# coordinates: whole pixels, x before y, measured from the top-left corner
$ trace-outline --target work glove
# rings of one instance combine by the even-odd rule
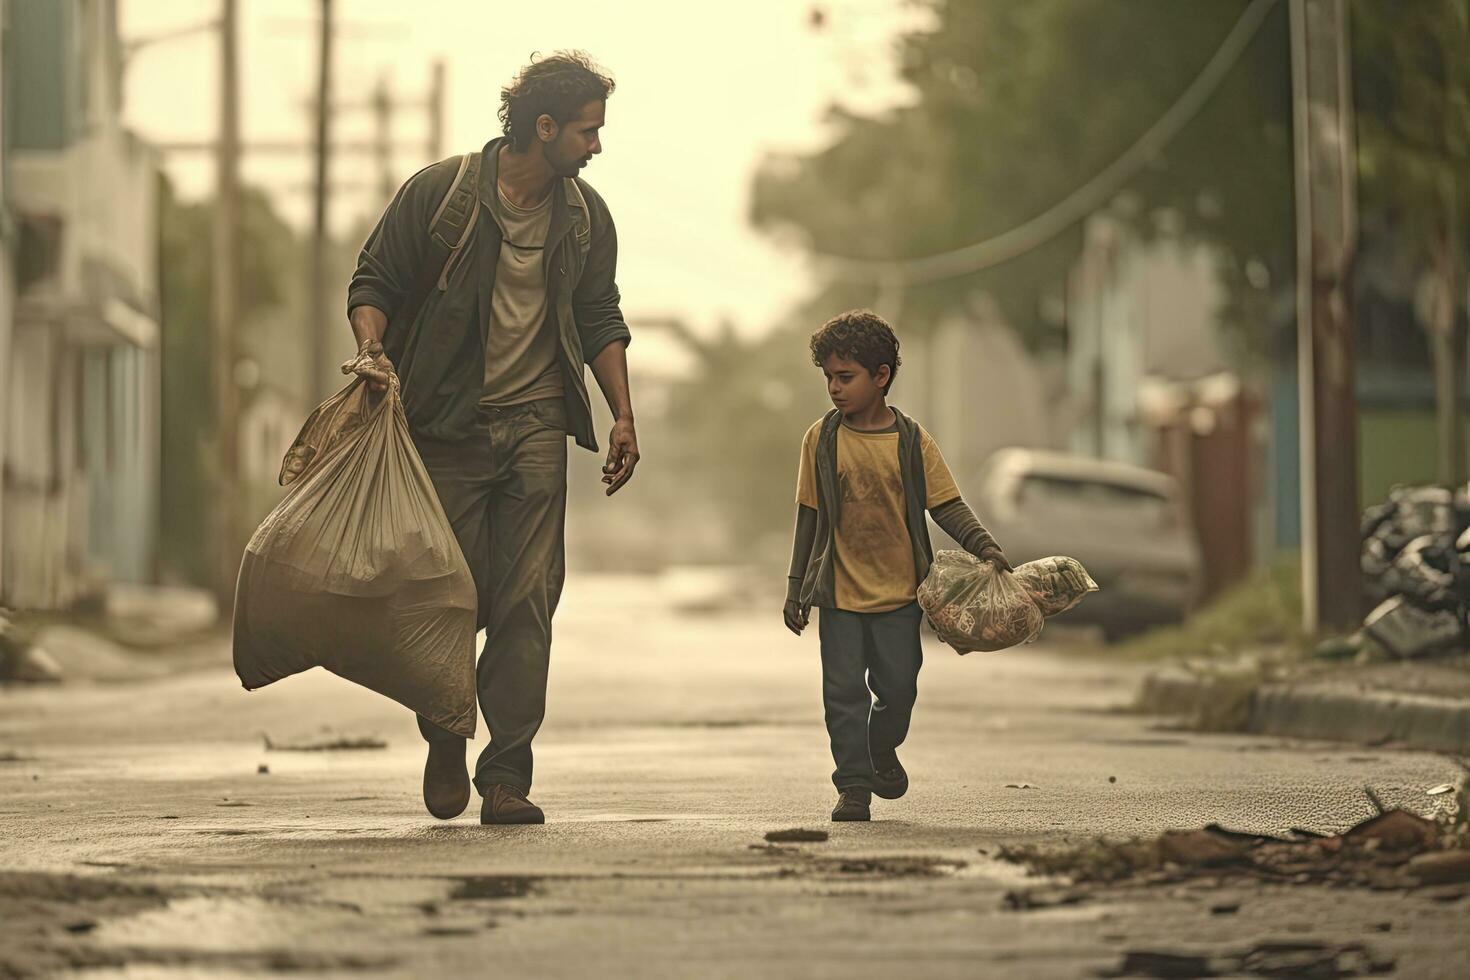
[[[1012,573],[1014,570],[1002,550],[998,545],[991,544],[982,549],[977,556],[982,560],[991,562],[997,569]]]

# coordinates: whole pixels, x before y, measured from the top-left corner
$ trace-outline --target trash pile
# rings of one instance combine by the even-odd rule
[[[1470,884],[1470,836],[1463,785],[1447,784],[1429,789],[1434,816],[1426,818],[1402,809],[1387,808],[1369,791],[1377,814],[1341,833],[1327,836],[1296,828],[1284,837],[1237,832],[1215,825],[1191,831],[1169,831],[1154,839],[1102,840],[1060,849],[1031,845],[1001,848],[997,855],[1002,860],[1025,865],[1033,874],[1066,877],[1073,886],[1058,895],[1053,887],[1014,893],[1006,898],[1007,907],[1019,910],[1086,900],[1089,886],[1166,885],[1204,876],[1216,881],[1247,879],[1285,884],[1325,884],[1382,890]]]
[[[1040,635],[1045,618],[1069,610],[1098,587],[1077,560],[1059,555],[1020,565],[1010,573],[963,551],[943,550],[936,554],[930,571],[917,590],[917,600],[939,637],[961,654],[977,651],[993,652],[1033,641]]]
[[[1402,658],[1430,657],[1467,648],[1467,617],[1470,613],[1470,496],[1434,486],[1396,486],[1386,502],[1370,508],[1363,515],[1361,564],[1365,593],[1374,606],[1364,621],[1364,634],[1394,656]]]

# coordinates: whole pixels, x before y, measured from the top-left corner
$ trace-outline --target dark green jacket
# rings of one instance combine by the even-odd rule
[[[474,436],[485,370],[485,346],[491,319],[491,303],[502,237],[499,225],[490,214],[482,214],[448,276],[446,290],[432,289],[415,317],[398,316],[419,276],[428,248],[428,233],[434,213],[455,179],[461,158],[453,157],[422,170],[403,185],[363,247],[348,291],[347,308],[370,305],[390,316],[384,346],[401,379],[405,412],[415,435],[452,441]],[[545,256],[549,316],[555,317],[565,382],[569,434],[584,448],[597,449],[584,369],[609,343],[632,340],[620,309],[620,296],[616,280],[617,232],[605,201],[584,181],[577,179],[591,218],[591,243],[584,260],[577,246],[563,182],[556,182]],[[496,139],[484,146],[480,182],[480,202],[495,200],[498,153],[504,139]]]
[[[822,608],[835,608],[835,531],[839,519],[841,495],[838,488],[837,465],[837,440],[842,414],[835,409],[825,416],[816,446],[817,520],[815,541],[803,580],[799,602]],[[911,541],[917,582],[922,582],[928,574],[934,557],[926,518],[927,487],[919,426],[891,405],[896,420],[899,437],[898,452],[901,478],[904,486],[906,522]]]

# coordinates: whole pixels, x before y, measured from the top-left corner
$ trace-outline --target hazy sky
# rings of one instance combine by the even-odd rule
[[[667,0],[559,0],[553,3],[470,0],[336,0],[342,37],[334,60],[336,95],[343,100],[365,98],[380,75],[387,72],[399,98],[419,97],[426,88],[431,60],[442,56],[448,65],[447,153],[475,150],[497,133],[498,89],[533,52],[574,46],[590,51],[617,79],[600,156],[583,173],[610,203],[621,241],[619,278],[629,316],[679,314],[703,331],[728,316],[744,330],[759,330],[805,290],[807,271],[798,255],[782,251],[748,228],[749,176],[768,150],[816,146],[824,140],[822,113],[834,100],[858,111],[877,110],[904,97],[893,77],[892,37],[923,15],[903,0],[834,0],[822,4],[824,27],[812,29],[812,4],[795,0],[746,0],[740,3],[701,4]],[[240,0],[244,138],[307,140],[311,129],[307,105],[315,85],[317,0]],[[145,138],[159,141],[207,139],[215,131],[217,42],[204,35],[143,48],[129,66],[126,91],[128,120]],[[246,157],[244,179],[266,185],[289,218],[303,223],[309,208],[310,161],[301,157]],[[218,0],[122,0],[123,36],[146,36],[204,20],[218,11]],[[334,162],[334,178],[357,187],[333,197],[334,224],[343,229],[366,212],[377,213],[376,166],[370,157],[342,155]],[[395,126],[397,138],[413,143],[393,161],[399,181],[426,163],[422,111],[404,110]],[[213,169],[205,157],[172,156],[167,167],[185,197],[210,193]],[[338,137],[369,136],[370,115],[339,114]]]

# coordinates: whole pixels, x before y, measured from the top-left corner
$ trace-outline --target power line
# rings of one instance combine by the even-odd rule
[[[1172,106],[1113,163],[1039,215],[1000,234],[952,250],[920,258],[900,260],[866,260],[823,254],[813,256],[838,278],[853,280],[878,280],[891,288],[933,282],[973,273],[1005,262],[1040,246],[1101,207],[1152,160],[1198,114],[1224,81],[1264,22],[1277,0],[1253,0],[1200,72]]]

